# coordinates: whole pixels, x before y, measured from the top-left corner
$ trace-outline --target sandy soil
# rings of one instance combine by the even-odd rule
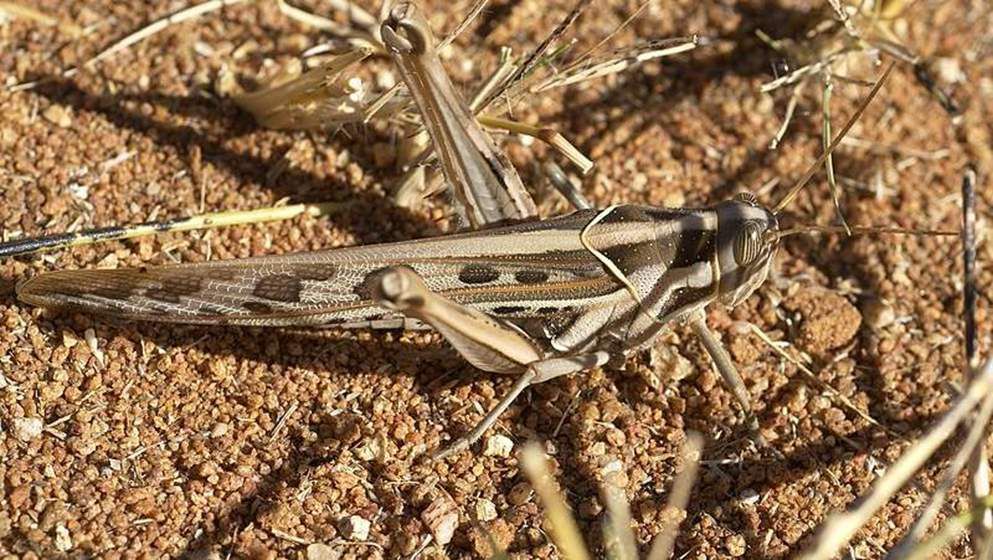
[[[509,386],[511,380],[476,372],[433,335],[108,324],[88,317],[47,313],[15,302],[14,282],[41,270],[242,257],[431,235],[448,228],[441,205],[417,212],[392,207],[387,194],[398,173],[388,154],[396,139],[386,126],[354,127],[331,134],[290,134],[262,130],[212,88],[222,66],[246,81],[269,75],[321,40],[320,34],[285,19],[272,4],[240,6],[173,28],[73,78],[59,78],[59,69],[85,59],[109,41],[186,3],[47,1],[40,8],[96,31],[80,39],[21,19],[0,23],[0,82],[43,80],[31,88],[0,93],[0,231],[7,236],[143,221],[210,210],[263,207],[280,199],[357,201],[349,212],[325,218],[108,244],[0,264],[0,551],[25,557],[80,556],[302,557],[313,542],[344,558],[411,556],[431,534],[424,511],[457,510],[460,525],[444,551],[429,543],[421,557],[475,557],[488,554],[487,533],[517,557],[553,557],[538,504],[511,456],[483,456],[479,448],[442,463],[422,465],[411,458],[469,429]],[[620,464],[638,536],[645,543],[658,531],[686,428],[706,434],[705,460],[676,548],[688,558],[781,558],[799,552],[829,511],[848,505],[945,408],[961,380],[960,257],[955,238],[791,238],[779,255],[776,277],[738,309],[710,314],[743,372],[767,438],[782,457],[751,447],[734,405],[691,333],[678,327],[651,352],[616,371],[599,371],[537,386],[515,404],[494,431],[519,443],[534,438],[547,442],[562,486],[593,546],[601,544],[599,483]],[[706,204],[747,188],[773,201],[819,151],[819,103],[812,87],[779,151],[766,149],[783,116],[789,92],[756,93],[781,57],[754,37],[758,27],[775,37],[795,37],[824,18],[803,2],[698,3],[654,3],[613,42],[698,33],[714,40],[692,53],[536,100],[515,115],[553,125],[596,159],[599,168],[583,184],[597,203]],[[937,61],[938,76],[964,109],[958,125],[917,85],[909,68],[901,66],[852,134],[874,146],[843,146],[835,164],[846,185],[843,208],[852,223],[957,228],[961,169],[972,158],[989,177],[993,23],[983,2],[915,2],[896,26],[910,45]],[[491,14],[458,40],[446,60],[458,82],[473,85],[492,67],[501,44],[521,51],[534,45],[567,12],[564,3],[495,0]],[[854,558],[877,558],[900,537],[935,481],[934,465],[884,509],[852,543]],[[742,328],[747,320],[810,355],[817,376],[873,415],[878,427],[847,409]],[[579,52],[594,45],[636,9],[637,1],[596,2],[575,28]],[[789,224],[830,223],[834,212],[822,177],[790,212]],[[509,150],[528,182],[540,184],[532,163],[547,150],[511,143]],[[839,83],[834,96],[835,123],[847,117],[864,88]],[[467,3],[431,3],[435,28],[451,29]],[[542,186],[543,212],[562,212],[564,205]],[[944,554],[950,558],[971,554],[964,538]],[[956,491],[942,517],[966,504]],[[371,522],[366,539],[354,517]],[[981,299],[981,331],[989,325]]]

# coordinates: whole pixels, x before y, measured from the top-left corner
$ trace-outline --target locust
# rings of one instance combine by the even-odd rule
[[[440,459],[467,448],[481,437],[527,387],[559,377],[622,362],[653,343],[660,333],[678,323],[687,323],[699,338],[749,420],[750,428],[757,429],[748,393],[728,353],[706,323],[706,309],[712,305],[736,306],[748,298],[767,278],[782,238],[798,231],[779,228],[780,215],[864,111],[892,69],[892,64],[826,151],[776,205],[764,205],[748,192],[703,208],[665,208],[628,204],[586,209],[582,194],[563,181],[556,182],[580,208],[570,214],[543,220],[518,174],[478,123],[439,62],[430,28],[414,4],[400,3],[391,10],[381,27],[381,37],[415,102],[434,145],[463,230],[433,238],[277,256],[130,269],[54,271],[23,281],[16,290],[20,300],[33,305],[140,321],[272,327],[289,326],[388,329],[434,328],[470,365],[487,372],[518,376],[512,387],[475,427],[433,455]]]

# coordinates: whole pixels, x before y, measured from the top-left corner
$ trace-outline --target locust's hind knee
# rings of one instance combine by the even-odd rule
[[[529,364],[539,361],[544,357],[533,342],[517,329],[497,318],[452,300],[445,295],[431,290],[424,280],[414,269],[403,265],[384,269],[370,277],[368,288],[372,298],[377,304],[428,324],[441,333],[450,344],[470,363],[481,370],[499,373],[521,373]]]
[[[388,267],[380,272],[372,280],[371,290],[373,299],[380,305],[396,311],[403,312],[410,310],[418,310],[424,307],[429,290],[420,275],[408,267],[402,266]]]

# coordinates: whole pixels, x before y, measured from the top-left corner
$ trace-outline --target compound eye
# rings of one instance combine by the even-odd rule
[[[752,221],[744,223],[741,231],[736,237],[734,242],[733,251],[734,257],[737,264],[743,266],[752,263],[760,254],[762,247],[762,227],[759,223]]]

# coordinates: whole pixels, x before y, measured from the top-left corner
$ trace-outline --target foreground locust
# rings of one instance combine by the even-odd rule
[[[772,211],[747,195],[702,209],[670,209],[631,205],[585,210],[548,220],[537,219],[534,204],[513,168],[481,129],[438,62],[430,29],[411,4],[400,4],[383,25],[382,35],[430,132],[459,211],[471,230],[438,238],[271,257],[152,268],[51,272],[27,281],[17,288],[20,299],[31,304],[139,320],[189,323],[267,326],[334,325],[344,328],[435,328],[469,363],[484,371],[518,375],[516,385],[476,427],[440,455],[466,448],[486,430],[527,386],[617,361],[646,346],[674,322],[689,322],[746,412],[750,413],[748,394],[721,342],[706,326],[704,308],[715,302],[734,307],[764,282],[781,238],[776,215],[802,187],[802,181]],[[846,129],[864,110],[868,98]]]

